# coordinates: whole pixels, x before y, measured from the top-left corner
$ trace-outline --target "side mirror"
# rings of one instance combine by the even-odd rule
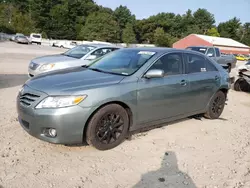
[[[154,69],[150,70],[143,76],[148,79],[153,78],[160,78],[164,77],[164,71],[160,69]]]
[[[88,60],[93,60],[97,58],[97,56],[95,55],[90,55],[85,59]]]
[[[214,54],[210,53],[206,55],[209,57],[213,57],[213,55]]]

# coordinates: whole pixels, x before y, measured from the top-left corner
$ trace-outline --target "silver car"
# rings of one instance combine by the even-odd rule
[[[87,44],[83,45],[79,45],[61,54],[51,55],[39,57],[34,59],[30,62],[28,70],[30,78],[31,77],[33,77],[39,74],[48,72],[56,70],[86,65],[93,60],[103,56],[104,55],[115,50],[119,49],[119,47],[99,44]]]

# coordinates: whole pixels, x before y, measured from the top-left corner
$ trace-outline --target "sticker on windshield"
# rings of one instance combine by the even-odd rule
[[[138,52],[138,54],[149,55],[151,56],[155,54],[155,52],[147,51],[142,51]]]

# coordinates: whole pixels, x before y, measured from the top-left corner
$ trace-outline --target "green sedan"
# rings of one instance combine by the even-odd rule
[[[168,122],[198,114],[204,114],[205,118],[216,119],[222,114],[230,85],[230,79],[228,74],[222,67],[213,60],[198,52],[187,50],[181,50],[166,48],[126,48],[114,51],[96,60],[88,66],[81,66],[42,74],[27,81],[20,90],[17,97],[17,104],[18,118],[21,125],[29,134],[37,138],[51,143],[64,144],[78,144],[85,141],[89,144],[100,150],[106,150],[116,147],[124,141],[129,132],[151,126]]]

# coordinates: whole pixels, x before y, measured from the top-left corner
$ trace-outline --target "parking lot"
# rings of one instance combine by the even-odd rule
[[[64,187],[89,188],[93,187],[120,188],[159,187],[180,188],[184,187],[195,188],[216,188],[226,187],[231,188],[250,187],[250,110],[250,93],[230,91],[226,107],[220,119],[216,120],[209,120],[202,118],[188,118],[145,132],[135,134],[115,149],[107,151],[99,151],[85,145],[81,146],[73,146],[55,145],[44,142],[32,137],[26,133],[17,121],[17,115],[15,106],[16,96],[21,85],[28,79],[27,68],[31,59],[38,56],[60,53],[66,50],[46,46],[24,45],[1,41],[0,46],[0,170],[0,187],[8,188],[25,187]]]

